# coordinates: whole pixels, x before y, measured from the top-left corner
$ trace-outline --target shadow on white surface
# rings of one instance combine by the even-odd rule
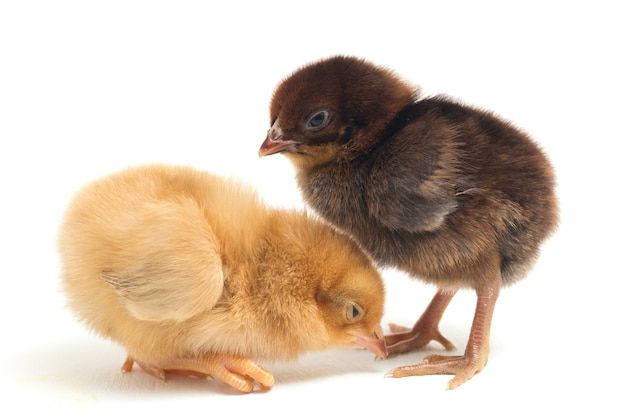
[[[99,339],[89,340],[70,341],[23,350],[9,357],[10,369],[15,374],[18,385],[27,390],[31,386],[83,387],[118,395],[135,395],[145,393],[151,395],[184,391],[188,393],[196,391],[205,393],[240,394],[219,380],[205,380],[168,374],[167,380],[163,382],[145,373],[135,365],[132,372],[126,373],[121,372],[120,368],[126,356],[124,349],[112,343]],[[300,383],[308,383],[349,374],[366,374],[383,378],[386,372],[397,366],[420,362],[424,356],[433,353],[443,353],[443,349],[429,348],[421,351],[391,357],[385,360],[376,360],[370,352],[358,350],[333,350],[306,354],[296,360],[281,362],[260,362],[275,376],[276,386]]]

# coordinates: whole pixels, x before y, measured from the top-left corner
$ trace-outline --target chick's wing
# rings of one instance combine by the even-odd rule
[[[365,193],[370,216],[389,229],[416,232],[437,230],[445,221],[447,216],[456,210],[458,204],[455,194],[460,182],[456,172],[455,161],[448,160],[445,150],[422,139],[425,135],[419,127],[410,126],[397,134],[379,150],[371,168]]]
[[[131,217],[121,221],[116,232],[126,234],[125,244],[116,250],[115,265],[104,266],[99,276],[117,291],[131,315],[139,320],[156,321],[172,320],[182,321],[213,307],[223,292],[224,277],[219,249],[219,242],[197,206],[192,202],[179,202],[162,201],[148,204]]]

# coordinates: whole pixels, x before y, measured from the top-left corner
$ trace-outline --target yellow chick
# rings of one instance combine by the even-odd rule
[[[69,205],[60,229],[59,250],[62,265],[61,278],[69,306],[88,327],[125,347],[129,355],[121,370],[130,371],[135,363],[149,374],[164,380],[168,372],[198,377],[214,376],[242,392],[251,392],[257,383],[266,390],[274,385],[273,375],[254,360],[288,360],[306,352],[335,348],[364,347],[379,357],[387,357],[387,352],[380,324],[383,311],[383,282],[372,262],[350,238],[309,217],[304,212],[267,207],[250,186],[187,167],[151,165],[127,169],[92,183],[79,191]]]

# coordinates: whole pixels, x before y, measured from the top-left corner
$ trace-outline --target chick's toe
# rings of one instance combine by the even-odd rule
[[[223,381],[234,388],[244,393],[248,393],[254,391],[254,382],[258,382],[263,389],[271,389],[274,383],[274,378],[272,374],[259,364],[249,359],[243,358],[228,354],[216,354],[202,357],[177,359],[167,364],[166,372],[180,374],[188,376],[196,376],[201,375],[208,376],[212,376]]]
[[[402,326],[394,325],[390,326],[394,333],[385,337],[389,354],[396,354],[403,353],[422,348],[431,341],[439,342],[447,351],[455,350],[454,345],[439,332],[438,325],[445,310],[455,293],[450,291],[439,291],[435,296],[427,308],[411,330]]]
[[[448,382],[448,389],[452,390],[456,388],[473,377],[474,375],[482,370],[486,364],[486,357],[449,356],[439,355],[430,355],[425,358],[423,363],[399,367],[390,371],[387,375],[397,378],[409,376],[413,376],[443,374],[452,374],[456,376]]]

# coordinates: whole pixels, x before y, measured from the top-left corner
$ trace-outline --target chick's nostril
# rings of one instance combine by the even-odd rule
[[[383,339],[384,341],[384,333],[381,326],[378,326],[374,331],[374,337],[377,339]]]
[[[279,123],[275,122],[269,130],[268,133],[267,137],[272,141],[278,141],[282,139],[283,135],[283,131]]]

